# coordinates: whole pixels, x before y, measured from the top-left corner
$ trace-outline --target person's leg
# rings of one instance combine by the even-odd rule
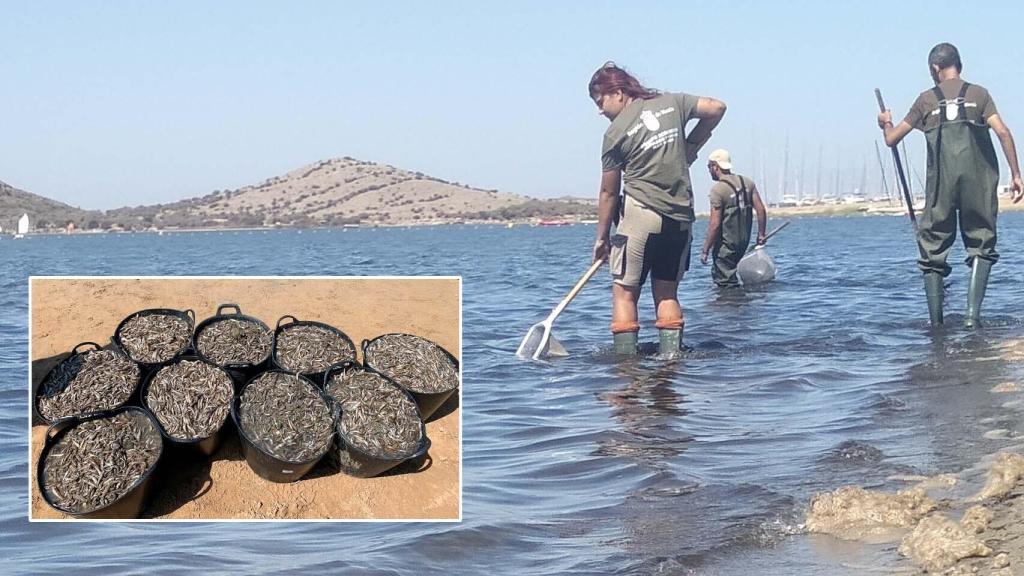
[[[962,240],[967,253],[966,263],[971,269],[964,326],[972,329],[979,325],[981,305],[985,295],[991,268],[1000,256],[996,250],[996,224],[998,208],[997,186],[998,182],[998,172],[983,162],[970,167],[971,171],[964,177],[961,191],[960,228]]]
[[[735,287],[739,286],[739,281],[737,275],[737,269],[741,254],[740,252],[723,244],[715,249],[712,271],[712,276],[716,285],[720,287]]]
[[[736,276],[736,267],[732,260],[733,251],[723,244],[719,243],[714,246],[712,252],[712,278],[716,286],[723,287],[736,286],[738,283]]]
[[[692,241],[691,224],[663,218],[661,233],[657,239],[657,248],[652,259],[652,291],[656,312],[656,326],[659,330],[659,354],[677,353],[680,348],[681,336],[684,326],[683,310],[678,300],[678,285],[689,266],[690,245]]]
[[[637,342],[639,327],[637,312],[637,304],[640,293],[640,287],[630,287],[617,284],[612,284],[612,296],[613,304],[611,330],[613,334],[614,349],[617,354],[634,355],[637,351]]]
[[[655,222],[659,222],[652,211],[626,195],[624,202],[619,225],[611,240],[612,245],[609,260],[609,266],[613,277],[612,294],[612,316],[611,331],[613,335],[614,349],[617,354],[632,355],[637,354],[637,344],[639,327],[637,311],[637,305],[642,285],[648,272],[645,256],[649,238]]]
[[[918,265],[924,276],[924,284],[929,312],[930,323],[934,326],[943,324],[943,280],[951,271],[947,261],[948,254],[955,239],[956,227],[956,209],[953,188],[955,182],[948,174],[944,179],[946,184],[941,186],[934,168],[930,167],[926,187],[926,207],[922,210],[919,224],[918,239],[919,254]]]
[[[678,282],[664,280],[652,279],[652,290],[656,311],[656,326],[659,330],[659,353],[664,354],[676,352],[680,349],[681,336],[685,323],[682,308],[678,300]]]

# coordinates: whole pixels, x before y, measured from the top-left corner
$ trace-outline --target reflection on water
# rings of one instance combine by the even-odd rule
[[[613,367],[612,371],[616,378],[626,383],[620,388],[597,393],[597,397],[607,403],[612,409],[611,414],[622,427],[609,433],[607,437],[598,439],[596,455],[625,457],[634,459],[639,463],[656,468],[665,468],[664,463],[681,453],[693,437],[685,432],[674,427],[687,412],[682,408],[686,398],[673,389],[672,378],[682,366],[679,360],[666,361],[655,367],[645,367],[643,360],[639,357],[625,360]]]
[[[450,227],[305,233],[293,232],[93,236],[33,238],[0,250],[0,384],[0,532],[19,573],[71,570],[84,574],[197,570],[259,574],[301,570],[330,573],[579,574],[864,574],[857,566],[892,562],[892,551],[839,544],[802,534],[800,525],[811,494],[851,483],[887,490],[906,486],[895,477],[959,471],[1011,441],[988,431],[1020,429],[1020,415],[1005,394],[991,394],[993,386],[1020,378],[1019,368],[1000,356],[1002,342],[1023,337],[1014,292],[1024,279],[1024,256],[1008,251],[993,272],[980,333],[958,328],[967,285],[961,276],[952,279],[947,330],[930,333],[911,230],[891,218],[799,219],[771,243],[779,273],[775,283],[751,289],[714,291],[705,268],[690,270],[679,293],[686,312],[685,352],[675,359],[642,356],[623,361],[608,354],[608,277],[600,274],[558,319],[553,330],[571,356],[546,362],[518,362],[513,354],[527,327],[543,317],[586,266],[594,229],[587,226],[544,228]],[[464,279],[463,343],[464,517],[461,523],[364,524],[100,525],[29,524],[27,520],[27,277],[31,274],[461,275]],[[1016,246],[1024,235],[1024,214],[1002,217],[1001,242]],[[653,326],[642,327],[645,351],[656,345]],[[655,317],[649,298],[641,298],[641,318]]]

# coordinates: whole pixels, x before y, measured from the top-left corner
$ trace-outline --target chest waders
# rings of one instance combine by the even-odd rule
[[[946,261],[958,228],[968,256],[966,262],[972,269],[964,325],[970,328],[977,325],[991,267],[999,257],[995,249],[996,233],[998,166],[995,151],[986,125],[983,120],[972,121],[968,117],[965,96],[969,86],[965,81],[956,99],[946,99],[938,87],[933,88],[939,107],[930,114],[938,116],[938,125],[925,131],[928,150],[926,197],[918,238],[920,256],[918,263],[923,273],[930,320],[933,325],[942,324],[943,280],[952,270]]]
[[[753,219],[752,193],[747,187],[745,179],[741,176],[735,175],[739,182],[739,186],[734,185],[729,179],[731,175],[725,175],[719,180],[733,189],[733,201],[723,208],[720,237],[714,243],[712,252],[713,260],[712,274],[715,284],[719,286],[738,286],[736,269],[749,244]]]

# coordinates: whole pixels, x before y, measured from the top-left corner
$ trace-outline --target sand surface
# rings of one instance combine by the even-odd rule
[[[52,367],[80,342],[94,341],[106,346],[120,321],[133,312],[147,308],[193,309],[198,323],[215,314],[218,304],[238,304],[244,314],[260,319],[273,329],[279,317],[289,314],[303,320],[319,320],[342,330],[359,346],[362,340],[391,332],[406,332],[432,340],[460,359],[460,289],[458,279],[211,279],[33,279],[31,283],[31,327],[32,391]],[[233,428],[221,448],[210,458],[180,458],[160,467],[157,490],[142,518],[181,519],[459,519],[461,507],[460,465],[461,461],[460,390],[427,421],[426,429],[432,445],[424,461],[403,464],[382,476],[369,479],[352,478],[332,469],[325,459],[301,480],[291,484],[274,484],[259,477],[247,466]],[[36,463],[44,443],[47,426],[34,419],[31,431],[31,519],[69,518],[47,505],[35,484]]]

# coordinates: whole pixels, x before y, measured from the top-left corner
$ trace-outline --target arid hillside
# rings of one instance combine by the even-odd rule
[[[0,181],[0,227],[5,234],[14,231],[19,218],[24,214],[30,214],[30,225],[34,228],[42,228],[63,227],[68,222],[86,222],[90,217],[100,213],[87,211],[16,188]]]
[[[132,230],[225,227],[296,227],[362,225],[408,225],[463,222],[557,219],[565,218],[584,219],[596,217],[596,202],[572,198],[540,199],[494,190],[484,190],[383,164],[346,158],[319,161],[257,184],[233,190],[216,190],[207,195],[166,204],[120,208],[101,212],[81,210],[19,190],[8,204],[0,194],[0,225],[14,222],[21,213],[28,212],[33,222],[33,229],[59,229],[71,222],[79,229],[127,229]]]

